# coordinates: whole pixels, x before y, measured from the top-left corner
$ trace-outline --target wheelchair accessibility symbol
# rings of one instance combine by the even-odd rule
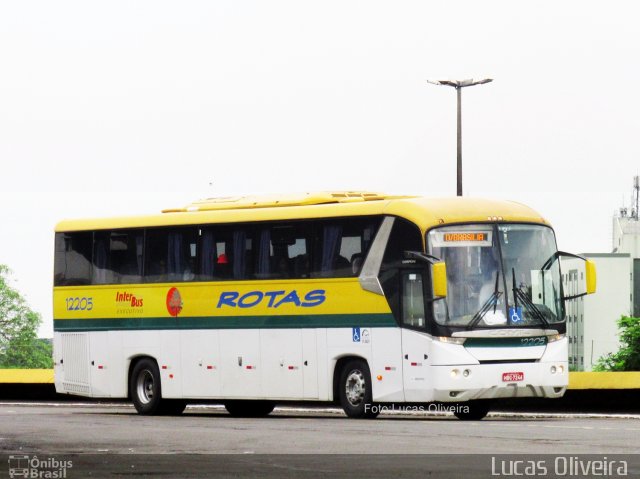
[[[352,336],[353,342],[360,342],[361,340],[361,338],[360,327],[356,327],[352,328]]]
[[[523,307],[516,307],[518,308],[510,307],[509,310],[509,317],[512,324],[517,324],[523,321],[522,308]]]

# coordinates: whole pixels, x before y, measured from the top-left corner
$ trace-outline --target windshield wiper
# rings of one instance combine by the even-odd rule
[[[493,305],[494,314],[496,311],[498,300],[502,293],[498,291],[499,285],[499,276],[500,272],[498,269],[496,272],[496,278],[494,291],[492,294],[483,305],[476,313],[468,325],[467,324],[467,329],[471,329],[476,326]]]
[[[560,252],[556,251],[547,259],[540,269],[542,271],[544,271],[550,268],[551,266],[559,256]]]
[[[548,327],[550,325],[548,321],[542,313],[528,297],[525,292],[523,292],[521,288],[516,286],[515,274],[515,270],[516,269],[512,268],[513,294],[514,292],[514,306],[517,311],[518,303],[518,298],[522,301],[523,305],[527,306],[542,323],[543,324]]]

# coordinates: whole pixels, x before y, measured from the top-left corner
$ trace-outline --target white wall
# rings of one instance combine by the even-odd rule
[[[616,352],[619,347],[617,321],[622,315],[629,315],[631,311],[631,282],[632,260],[629,254],[587,254],[584,256],[596,262],[597,278],[597,290],[595,294],[584,297],[583,303],[584,307],[583,338],[576,338],[583,341],[584,371],[590,371],[599,358],[608,353]]]

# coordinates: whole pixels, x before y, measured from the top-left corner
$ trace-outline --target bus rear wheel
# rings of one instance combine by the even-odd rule
[[[224,402],[224,405],[231,416],[238,417],[263,417],[268,415],[275,409],[275,403],[271,401],[259,400],[232,400]]]
[[[131,374],[130,381],[130,391],[133,403],[138,413],[142,415],[152,415],[161,413],[161,407],[162,403],[161,394],[161,385],[159,369],[155,361],[148,359],[142,359],[136,363]]]
[[[465,420],[481,420],[487,415],[490,410],[490,401],[486,400],[475,400],[457,404],[454,410],[454,414],[458,419]]]
[[[132,400],[138,413],[142,415],[179,415],[183,413],[186,407],[186,402],[179,399],[162,399],[161,388],[161,382],[159,369],[155,361],[145,358],[136,363],[131,374],[130,381],[130,391]]]
[[[339,380],[339,395],[341,405],[346,415],[351,418],[359,418],[372,419],[378,416],[378,408],[374,407],[372,400],[372,392],[370,371],[366,361],[359,359],[353,359],[346,362],[342,368]]]

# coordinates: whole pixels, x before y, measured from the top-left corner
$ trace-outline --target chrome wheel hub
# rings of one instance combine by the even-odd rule
[[[150,371],[144,370],[138,375],[137,384],[137,395],[139,399],[142,403],[147,404],[153,400],[154,394],[154,383],[153,376]]]
[[[347,377],[345,386],[346,397],[351,406],[357,407],[363,404],[366,387],[365,379],[363,373],[359,370],[352,370]]]

